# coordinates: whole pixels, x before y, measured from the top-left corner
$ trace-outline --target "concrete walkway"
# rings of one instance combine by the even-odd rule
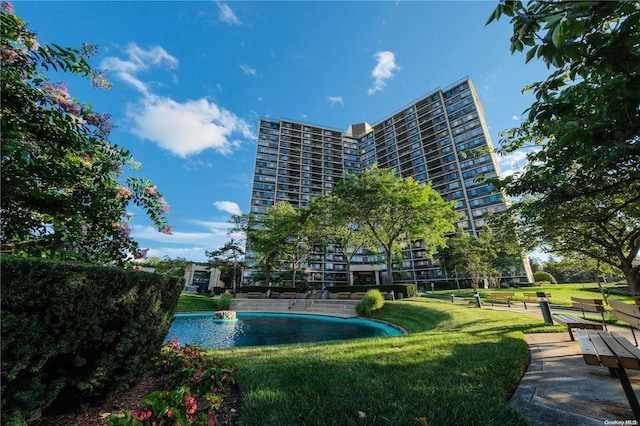
[[[640,425],[640,419],[635,419],[619,380],[609,375],[609,371],[606,367],[585,365],[578,342],[570,340],[568,332],[562,333],[542,333],[525,335],[530,351],[530,364],[509,403],[533,425],[583,426],[596,425]],[[518,306],[511,307],[483,306],[483,308],[505,310],[538,317],[542,320],[542,314],[537,304],[531,304],[527,310]],[[640,398],[640,371],[627,370],[635,394]],[[609,331],[615,331],[624,335],[633,343],[633,338],[628,328],[624,327],[608,326]]]

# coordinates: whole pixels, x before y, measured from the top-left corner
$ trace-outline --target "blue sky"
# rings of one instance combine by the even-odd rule
[[[524,63],[524,54],[509,54],[510,25],[506,19],[483,26],[497,3],[486,1],[437,1],[409,2],[321,1],[315,2],[217,1],[13,1],[14,10],[38,35],[38,42],[79,48],[84,41],[98,45],[101,53],[90,61],[95,68],[105,69],[113,87],[107,91],[93,90],[87,82],[65,78],[71,96],[90,103],[97,112],[112,114],[111,141],[129,150],[143,167],[136,173],[153,181],[170,206],[169,222],[173,225],[173,235],[158,234],[142,212],[133,208],[133,237],[153,256],[183,257],[195,261],[205,261],[205,250],[215,250],[227,241],[228,220],[233,213],[249,212],[258,117],[293,119],[346,130],[350,124],[366,121],[372,124],[435,89],[448,86],[468,76],[476,87],[494,146],[498,146],[500,131],[516,126],[533,97],[521,93],[527,84],[545,79],[549,72],[541,62]],[[523,166],[524,153],[501,159],[502,174],[512,173]]]

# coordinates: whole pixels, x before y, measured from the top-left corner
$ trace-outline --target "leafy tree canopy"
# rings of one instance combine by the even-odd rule
[[[453,210],[452,203],[445,202],[437,192],[428,185],[423,185],[412,178],[396,178],[394,170],[382,169],[374,166],[357,173],[348,175],[336,184],[332,194],[342,199],[346,205],[350,205],[354,213],[356,222],[364,231],[369,233],[374,242],[385,250],[389,283],[393,284],[393,257],[400,258],[401,254],[400,241],[422,239],[426,253],[431,254],[439,247],[443,247],[446,242],[446,233],[454,231],[454,222],[459,219],[459,214]]]
[[[622,269],[636,300],[640,304],[640,265],[635,263],[640,245],[640,3],[621,1],[609,2],[501,1],[487,23],[506,15],[512,20],[513,34],[511,41],[511,52],[526,51],[526,62],[538,57],[550,68],[551,73],[545,81],[533,83],[525,89],[533,91],[536,100],[526,112],[527,116],[520,126],[505,132],[501,141],[501,153],[511,153],[522,148],[530,148],[527,167],[524,172],[494,183],[509,195],[518,197],[512,209],[529,242],[544,245],[549,251],[563,254],[580,253]]]
[[[108,141],[110,129],[109,114],[100,114],[70,95],[64,82],[51,82],[45,72],[56,72],[89,79],[95,87],[108,88],[108,84],[101,74],[93,70],[86,60],[96,52],[95,46],[83,45],[81,49],[64,48],[54,44],[39,45],[35,35],[13,11],[9,3],[3,2],[0,14],[1,58],[0,78],[2,134],[1,156],[2,178],[0,238],[3,253],[8,253],[105,263],[122,263],[131,255],[143,255],[130,235],[128,206],[132,203],[142,208],[161,233],[171,233],[171,226],[166,223],[167,204],[151,181],[123,172],[134,170],[138,165],[128,151]]]

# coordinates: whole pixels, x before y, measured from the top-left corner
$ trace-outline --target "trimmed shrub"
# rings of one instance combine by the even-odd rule
[[[32,258],[16,258],[4,255],[0,259],[2,279],[1,329],[2,424],[22,424],[24,419],[37,418],[43,410],[57,399],[66,403],[79,403],[94,397],[121,390],[136,382],[149,370],[153,357],[158,355],[167,335],[183,284],[183,278],[123,269],[52,261]]]
[[[382,292],[389,292],[393,291],[397,299],[398,298],[416,297],[418,294],[418,289],[416,284],[398,284],[390,285],[386,284],[380,285],[370,284],[372,285],[358,285],[348,286],[346,285],[329,287],[326,289],[333,293],[338,292],[365,292],[371,289],[376,289]]]
[[[547,281],[551,283],[552,284],[557,284],[557,282],[555,278],[549,273],[542,271],[538,271],[534,273],[534,279],[536,283],[540,282],[541,281]]]
[[[217,308],[219,310],[228,310],[230,306],[232,299],[232,295],[229,293],[223,293],[220,297],[218,301]]]
[[[384,304],[384,300],[380,291],[376,289],[370,289],[360,301],[356,305],[356,313],[359,315],[369,317],[372,313],[374,311],[382,308]]]

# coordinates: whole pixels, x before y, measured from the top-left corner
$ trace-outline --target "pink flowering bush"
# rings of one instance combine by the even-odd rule
[[[115,426],[129,426],[134,425],[149,426],[172,425],[214,425],[212,417],[214,412],[219,408],[227,387],[235,382],[232,369],[221,365],[220,361],[211,359],[203,354],[200,347],[192,345],[179,346],[177,339],[171,341],[162,349],[161,354],[156,360],[156,366],[159,372],[168,378],[166,389],[154,392],[142,401],[139,408],[131,412],[125,411],[121,416],[110,415],[110,423]]]
[[[78,49],[40,43],[8,2],[3,2],[0,11],[0,112],[2,133],[1,164],[3,179],[0,203],[0,245],[3,253],[26,256],[53,258],[102,264],[124,264],[132,257],[138,257],[139,247],[130,234],[128,207],[133,204],[141,208],[159,232],[171,235],[172,229],[166,219],[170,207],[155,186],[149,181],[133,174],[140,166],[127,150],[108,140],[113,126],[109,123],[110,115],[93,111],[90,105],[73,97],[64,81],[49,81],[48,73],[66,74],[70,78],[87,78],[95,88],[108,89],[110,85],[101,72],[93,69],[88,62],[97,52],[97,47],[86,44]]]

